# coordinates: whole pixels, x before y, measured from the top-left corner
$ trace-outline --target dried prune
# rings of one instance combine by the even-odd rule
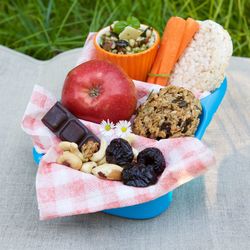
[[[123,166],[127,164],[128,163],[132,162],[134,157],[133,153],[132,148],[129,143],[125,140],[121,138],[116,138],[118,139],[113,139],[108,146],[106,150],[106,161],[109,163],[116,164],[120,166]]]
[[[164,170],[166,166],[166,163],[164,157],[162,153],[158,148],[151,147],[143,150],[138,154],[137,158],[137,162],[140,163],[144,164],[146,166],[152,166],[157,176],[161,174]]]
[[[152,166],[145,166],[144,164],[140,163],[131,163],[124,167],[124,168],[122,172],[122,178],[123,184],[130,186],[139,187],[146,187],[155,184],[157,181],[157,176]]]

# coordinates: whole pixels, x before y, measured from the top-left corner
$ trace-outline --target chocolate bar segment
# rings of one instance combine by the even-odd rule
[[[42,119],[43,124],[46,126],[56,135],[62,140],[67,141],[74,142],[78,144],[79,148],[88,141],[91,140],[100,143],[100,142],[99,138],[95,135],[84,125],[70,112],[65,108],[64,108],[60,102],[57,102],[45,115]]]
[[[81,125],[79,121],[79,123],[75,120],[69,120],[62,130],[61,130],[59,135],[62,140],[67,141],[74,142],[78,144],[82,141],[87,134],[87,130],[86,132]]]
[[[67,112],[58,105],[54,105],[44,117],[42,120],[42,121],[52,132],[56,132],[57,131],[67,122],[68,118]]]

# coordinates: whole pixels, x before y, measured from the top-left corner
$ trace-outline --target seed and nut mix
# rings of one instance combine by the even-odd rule
[[[94,142],[90,140],[91,141],[89,141],[85,144],[83,145],[81,149],[83,156],[83,162],[87,162],[92,157],[94,153],[98,151],[99,147],[99,143],[95,142]]]
[[[155,41],[155,35],[152,27],[148,27],[144,28],[140,25],[139,20],[136,19],[136,26],[128,22],[124,24],[124,21],[115,22],[110,26],[108,31],[103,34],[100,39],[99,44],[103,49],[109,52],[116,54],[133,54],[145,51],[153,45]]]
[[[59,148],[64,151],[57,159],[57,163],[61,164],[88,174],[92,174],[99,178],[116,181],[121,181],[126,185],[137,187],[146,187],[156,183],[160,174],[164,171],[166,164],[164,157],[159,149],[155,148],[147,148],[143,150],[136,156],[134,154],[135,150],[131,146],[125,139],[117,138],[111,141],[108,146],[107,143],[104,139],[101,140],[101,144],[90,141],[82,146],[82,154],[78,149],[77,144],[66,141],[59,142]]]
[[[199,100],[194,96],[192,92],[188,90],[181,87],[171,85],[161,89],[158,93],[150,95],[147,101],[139,107],[133,125],[133,133],[150,138],[157,139],[162,139],[172,137],[193,136],[198,126],[200,121],[199,117],[202,111],[202,108]]]

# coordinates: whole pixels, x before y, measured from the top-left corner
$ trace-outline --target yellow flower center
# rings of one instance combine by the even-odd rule
[[[105,130],[107,131],[111,130],[111,126],[108,124],[105,125]]]
[[[126,132],[127,130],[127,128],[126,127],[122,127],[121,130],[122,132]]]

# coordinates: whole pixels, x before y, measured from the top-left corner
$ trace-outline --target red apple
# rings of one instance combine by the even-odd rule
[[[136,109],[137,98],[136,97],[136,90],[133,81],[117,66],[107,61],[101,60],[92,60],[81,64],[70,71],[65,80],[62,92],[62,104],[78,118],[94,122],[99,123],[103,120],[107,120],[108,119],[113,122],[117,122],[120,120],[129,120]]]

